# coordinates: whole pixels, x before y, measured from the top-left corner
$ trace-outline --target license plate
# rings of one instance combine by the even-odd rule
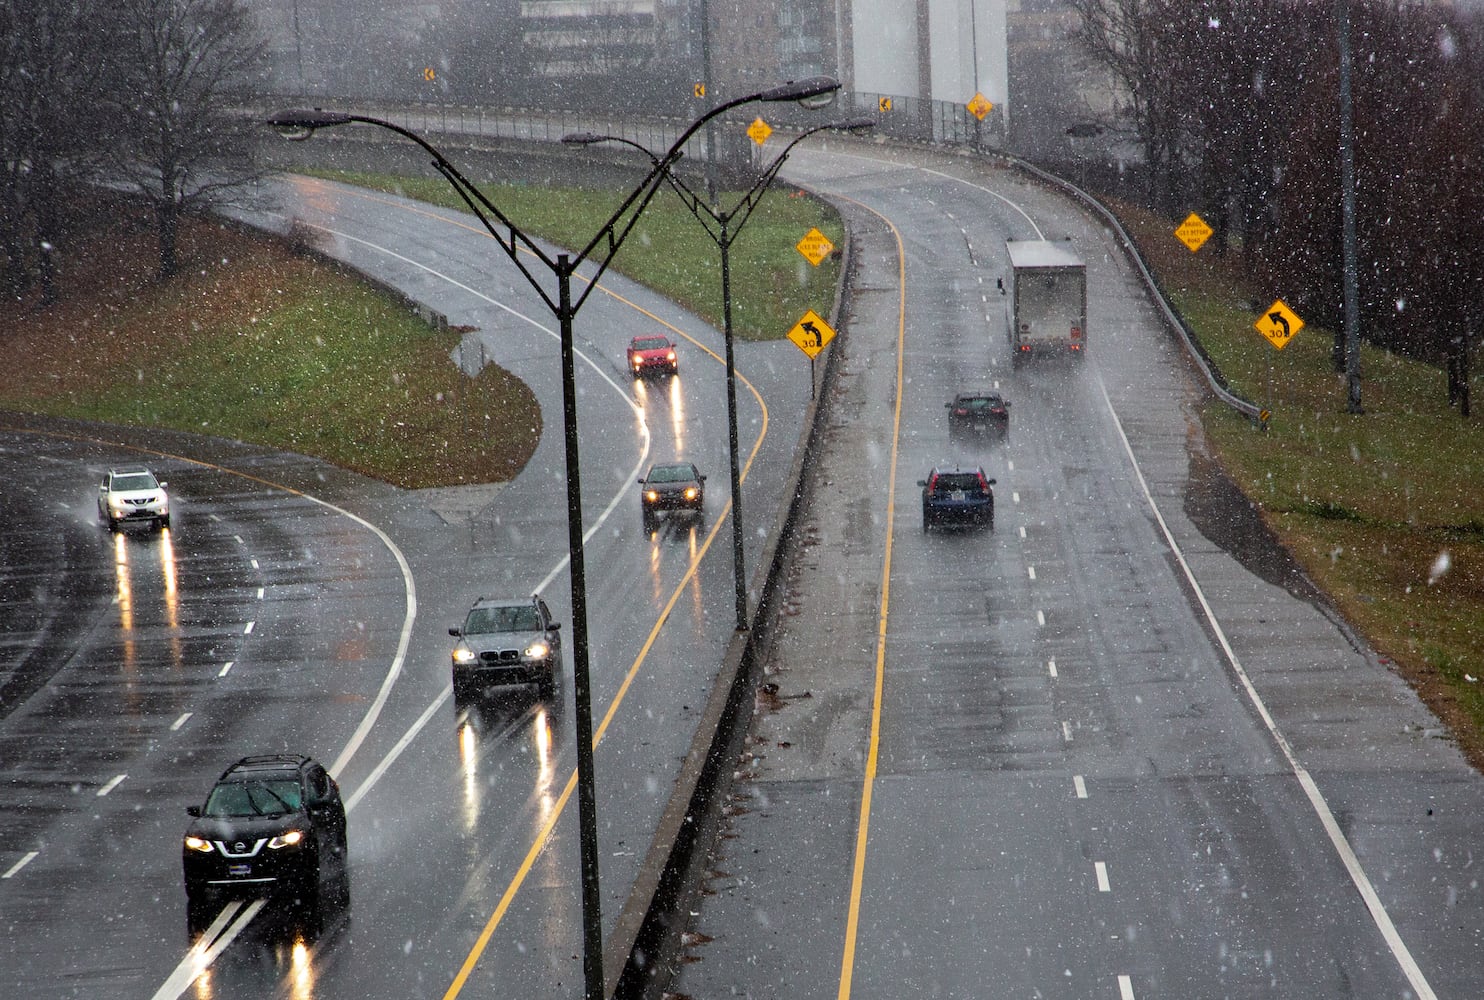
[[[228,872],[231,877],[245,877],[251,875],[251,866],[247,864],[235,864],[230,866]]]
[[[965,499],[965,492],[962,490],[953,490],[950,495],[950,498],[955,501],[961,501]]]

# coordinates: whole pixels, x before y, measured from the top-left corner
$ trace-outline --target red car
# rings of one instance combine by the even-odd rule
[[[633,338],[627,350],[628,369],[635,377],[651,373],[667,373],[673,375],[678,374],[678,366],[675,344],[663,335],[646,335]]]

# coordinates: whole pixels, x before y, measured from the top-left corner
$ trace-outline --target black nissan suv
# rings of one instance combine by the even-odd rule
[[[213,905],[228,896],[281,897],[318,915],[323,892],[328,890],[343,903],[349,897],[345,811],[337,784],[324,767],[309,757],[287,753],[243,757],[223,771],[202,805],[186,808],[192,819],[183,839],[182,856],[190,925],[195,930],[213,917]]]

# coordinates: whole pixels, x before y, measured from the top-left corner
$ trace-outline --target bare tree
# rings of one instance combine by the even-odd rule
[[[126,69],[122,89],[112,97],[124,127],[124,138],[112,160],[112,168],[153,203],[157,226],[160,277],[169,278],[177,272],[177,226],[181,213],[220,198],[250,177],[253,121],[234,112],[232,104],[250,92],[264,63],[264,47],[254,34],[247,10],[236,0],[123,0],[118,9],[119,43]]]
[[[0,130],[0,243],[3,247],[5,292],[12,301],[23,298],[34,279],[40,286],[42,304],[55,303],[59,294],[55,252],[61,238],[62,221],[71,201],[86,207],[86,199],[73,198],[75,187],[114,136],[111,120],[101,108],[114,57],[103,27],[109,20],[104,0],[9,0],[0,4]]]

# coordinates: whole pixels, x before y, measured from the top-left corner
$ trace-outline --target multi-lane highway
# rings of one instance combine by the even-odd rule
[[[1197,390],[1108,232],[1057,195],[963,158],[861,145],[852,155],[795,154],[791,174],[838,197],[853,221],[859,265],[831,416],[764,708],[714,862],[676,989],[693,996],[1468,997],[1484,991],[1471,828],[1484,803],[1480,782],[1385,666],[1299,596],[1245,569],[1213,544],[1191,498]],[[5,532],[4,818],[0,818],[0,971],[8,993],[38,997],[576,995],[582,977],[569,707],[513,697],[461,714],[448,694],[447,630],[476,595],[540,591],[566,620],[561,439],[548,432],[527,470],[507,487],[404,493],[302,460],[224,442],[11,424],[0,438],[0,474],[31,513]],[[731,562],[719,537],[726,491],[713,488],[703,526],[642,534],[633,477],[648,459],[690,458],[724,482],[726,440],[718,336],[653,297],[611,278],[579,318],[581,415],[605,918],[610,923],[644,853],[731,628]],[[304,750],[333,765],[349,806],[353,904],[317,937],[234,909],[192,945],[177,860],[185,808],[240,753]],[[316,232],[319,244],[478,331],[478,348],[532,385],[551,424],[560,411],[553,337],[541,308],[468,219],[385,197],[297,179],[276,188],[272,224]],[[1068,237],[1090,263],[1090,355],[1082,365],[1009,366],[996,290],[1005,238]],[[742,418],[749,540],[771,525],[810,386],[798,351],[786,344],[741,346]],[[939,458],[981,462],[999,484],[994,533],[922,533],[915,481]],[[170,535],[108,536],[91,509],[97,470],[143,459],[169,480],[178,505]],[[942,405],[959,387],[995,385],[1013,401],[1010,437],[1003,445],[950,448]],[[659,323],[687,339],[679,382],[632,386],[623,373],[623,343]]]
[[[962,157],[876,148],[854,157],[798,155],[789,176],[839,195],[852,219],[860,265],[827,438],[793,564],[785,618],[755,722],[673,989],[682,996],[1191,998],[1200,997],[1472,997],[1484,992],[1474,840],[1484,786],[1403,684],[1269,562],[1250,571],[1210,540],[1260,552],[1260,525],[1242,502],[1211,505],[1194,381],[1108,229],[1052,191]],[[1011,365],[996,278],[1006,273],[1005,239],[1068,238],[1089,264],[1090,354],[1083,362]],[[941,460],[980,464],[998,481],[994,532],[924,532],[916,481]],[[995,387],[1012,401],[1008,441],[952,442],[943,406],[959,389]]]
[[[307,179],[274,184],[262,222],[314,233],[317,244],[475,330],[463,359],[482,356],[515,372],[537,392],[549,428],[526,470],[508,486],[404,493],[301,459],[208,440],[5,422],[0,475],[25,511],[5,533],[4,803],[0,832],[0,970],[6,994],[36,997],[391,997],[566,993],[582,981],[570,683],[554,706],[517,693],[463,713],[450,698],[448,631],[477,596],[541,593],[570,632],[557,349],[548,314],[472,219]],[[584,499],[604,919],[611,924],[646,851],[734,625],[734,591],[727,521],[725,398],[720,336],[656,297],[612,276],[578,318],[578,384]],[[352,904],[315,939],[269,911],[226,909],[201,940],[188,940],[179,855],[186,805],[199,802],[220,770],[241,754],[306,751],[333,768],[349,810]],[[739,406],[750,540],[770,527],[810,390],[804,357],[789,344],[739,348]],[[143,461],[169,482],[176,509],[170,532],[110,535],[95,517],[97,472],[111,464]],[[705,518],[642,532],[636,481],[648,461],[691,459],[711,474]],[[635,384],[625,371],[624,348],[632,334],[660,329],[681,342],[681,376]]]

